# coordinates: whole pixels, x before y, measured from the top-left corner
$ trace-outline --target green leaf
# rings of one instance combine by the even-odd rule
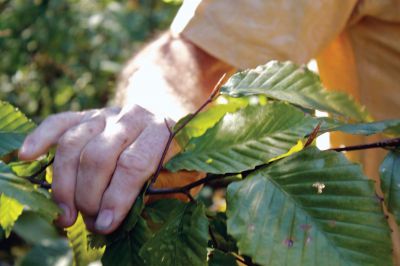
[[[247,106],[249,102],[247,98],[234,98],[226,96],[221,96],[216,100],[216,104],[212,105],[205,111],[198,114],[179,132],[175,138],[181,147],[185,147],[189,140],[194,137],[198,137],[204,134],[206,130],[214,126],[226,113],[230,113]],[[190,118],[193,114],[190,114],[179,120],[174,127],[174,131]]]
[[[341,154],[334,152],[322,152],[314,148],[309,148],[254,172],[242,181],[230,184],[227,191],[227,199],[228,233],[236,239],[240,253],[251,257],[255,263],[263,265],[392,265],[390,232],[379,201],[375,195],[374,184],[363,175],[360,166],[350,162]]]
[[[34,123],[30,120],[22,113],[17,109],[8,103],[0,101],[0,156],[5,155],[19,148],[21,145],[27,133],[35,127]]]
[[[320,120],[324,121],[320,130],[322,132],[340,131],[351,134],[366,135],[370,135],[375,134],[382,133],[399,136],[400,134],[400,120],[387,120],[375,122],[367,123],[347,124],[328,118],[324,118]]]
[[[50,168],[49,167],[48,165],[50,164],[54,157],[54,152],[50,152],[47,156],[39,160],[35,161],[22,161],[12,162],[7,165],[11,168],[11,169],[17,176],[24,177],[31,176],[35,174],[37,180],[45,180],[45,176],[46,172],[44,169],[47,165],[48,166],[46,169]],[[36,174],[41,171],[43,172],[38,175]]]
[[[167,169],[175,172],[182,169],[202,171],[216,174],[240,172],[245,170],[252,169],[256,166],[267,163],[271,159],[288,152],[298,141],[311,132],[316,124],[316,121],[291,105],[283,103],[271,103],[263,106],[257,105],[249,106],[232,114],[226,114],[216,125],[201,136],[190,141],[185,150],[174,157],[166,165]]]
[[[88,236],[88,246],[93,249],[100,249],[104,247],[107,243],[106,236],[101,234],[91,233],[89,233]]]
[[[210,231],[212,232],[213,236],[213,240],[215,240],[218,247],[214,247],[215,243],[213,243],[213,247],[222,250],[226,252],[237,252],[236,242],[229,234],[228,236],[226,220],[227,221],[226,213],[222,213],[220,212],[215,215],[210,221]]]
[[[38,214],[34,212],[30,211],[24,211],[17,221],[14,226],[13,231],[25,241],[30,244],[39,245],[45,245],[45,244],[60,238],[60,236],[57,230],[53,224]]]
[[[191,265],[195,266],[200,265],[206,265],[207,255],[208,227],[208,222],[205,213],[205,209],[204,205],[196,203],[189,203],[183,206],[179,206],[172,210],[168,220],[158,232],[148,241],[144,245],[140,251],[140,255],[144,260],[146,264],[152,266],[167,265],[182,266]]]
[[[18,218],[22,213],[24,206],[14,199],[6,196],[7,195],[1,194],[0,197],[0,226],[4,229],[5,233],[5,237],[8,238],[14,225]]]
[[[36,265],[47,266],[62,265],[68,266],[72,265],[72,253],[70,248],[66,239],[57,239],[59,240],[50,241],[45,243],[41,245],[34,246],[26,256],[24,257],[19,265],[24,266],[31,266]]]
[[[74,225],[66,229],[68,240],[72,248],[74,256],[74,265],[79,266],[86,266],[91,262],[99,260],[101,258],[103,251],[99,249],[93,249],[88,246],[88,232],[84,223],[82,216],[79,214],[77,219]]]
[[[222,252],[218,250],[213,250],[209,257],[210,257],[208,265],[211,266],[233,266],[238,265],[234,256],[230,254]]]
[[[127,234],[135,227],[138,220],[139,220],[140,216],[141,213],[144,208],[144,197],[145,187],[142,191],[141,195],[137,197],[137,198],[134,204],[122,223],[114,232],[106,236],[106,242],[108,243],[112,243],[122,238],[126,237]]]
[[[300,67],[293,63],[289,62],[282,62],[272,61],[265,65],[257,67],[256,69],[247,70],[234,74],[221,89],[221,93],[229,95],[233,97],[244,96],[259,94],[264,94],[268,97],[279,100],[288,102],[305,108],[321,110],[351,118],[358,121],[368,120],[369,116],[364,107],[355,102],[354,99],[347,94],[339,92],[328,91],[324,89],[317,74],[309,70],[305,66]]]
[[[151,232],[143,218],[139,218],[133,229],[129,233],[124,235],[124,237],[108,245],[107,246],[104,254],[101,260],[104,266],[130,266],[145,265],[143,259],[139,255],[139,250],[143,245],[151,236]]]
[[[0,161],[0,173],[12,173],[12,172],[9,166],[4,163],[5,162]]]
[[[171,214],[171,210],[174,209],[179,208],[183,208],[185,204],[185,203],[179,200],[175,199],[162,199],[153,202],[147,205],[146,206],[145,210],[144,210],[146,214],[151,220],[154,223],[160,224],[164,224],[168,219]]]
[[[394,216],[396,220],[398,226],[400,227],[400,151],[390,151],[384,160],[380,167],[381,187],[384,194],[385,202],[388,209]]]
[[[50,198],[47,192],[44,191],[37,188],[27,180],[23,178],[18,177],[12,174],[0,173],[0,193],[3,193],[7,196],[15,199],[22,204],[29,210],[35,211],[42,215],[48,219],[55,219],[59,212],[59,209]]]

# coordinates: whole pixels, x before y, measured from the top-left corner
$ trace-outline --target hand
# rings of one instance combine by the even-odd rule
[[[104,233],[110,233],[120,225],[143,186],[150,176],[156,169],[169,136],[169,132],[163,120],[157,118],[151,113],[137,105],[125,109],[111,108],[81,112],[66,112],[50,116],[27,137],[19,153],[20,160],[33,160],[46,153],[52,145],[58,145],[55,157],[53,168],[52,196],[64,212],[58,219],[59,224],[64,227],[71,226],[75,221],[79,210],[89,230]]]

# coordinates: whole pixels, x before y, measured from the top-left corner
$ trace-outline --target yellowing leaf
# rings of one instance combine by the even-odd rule
[[[66,229],[69,242],[73,250],[74,258],[74,265],[79,266],[84,265],[88,265],[89,263],[100,259],[104,251],[104,248],[98,249],[94,249],[89,247],[88,242],[88,233],[82,217],[79,213],[77,220],[74,225]]]
[[[297,144],[292,147],[288,152],[273,158],[268,161],[268,163],[271,162],[287,157],[291,155],[304,149],[304,143],[300,140],[298,140]]]
[[[10,237],[9,236],[14,225],[19,216],[21,215],[24,207],[18,201],[3,194],[1,194],[0,197],[0,224],[3,229],[4,229],[6,237]]]

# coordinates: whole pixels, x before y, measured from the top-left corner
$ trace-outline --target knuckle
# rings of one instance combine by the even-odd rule
[[[131,125],[139,123],[142,124],[146,124],[153,119],[153,114],[148,111],[140,106],[138,105],[134,105],[129,112],[123,114],[118,120],[119,123]]]
[[[67,152],[73,147],[77,146],[79,142],[79,138],[73,134],[69,132],[67,132],[59,139],[58,144],[58,150],[60,150],[60,152]]]
[[[138,174],[138,173],[145,174],[149,174],[152,170],[152,162],[150,158],[144,153],[143,154],[135,153],[123,152],[119,158],[117,163],[117,167],[129,173]]]
[[[104,194],[104,202],[106,201],[108,206],[112,207],[116,207],[120,208],[128,204],[125,196],[121,194],[121,191],[117,191],[107,190]],[[117,192],[119,193],[114,193]]]
[[[97,145],[93,145],[89,144],[83,150],[81,154],[80,162],[80,166],[87,167],[93,167],[101,169],[108,167],[108,162],[107,153],[102,151],[101,148],[97,147]]]

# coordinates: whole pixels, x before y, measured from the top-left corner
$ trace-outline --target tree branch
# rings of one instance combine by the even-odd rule
[[[28,176],[22,177],[25,178],[33,184],[39,185],[41,187],[48,190],[51,188],[51,184],[50,184],[44,180],[40,180],[36,179],[36,177],[43,173],[54,161],[54,157],[45,164],[37,171],[33,174]]]
[[[327,149],[330,150],[336,151],[338,152],[349,151],[362,150],[376,148],[383,148],[396,147],[400,147],[400,138],[394,138],[392,139],[387,139],[380,141],[372,143],[363,144],[359,145],[349,146],[333,148]]]
[[[241,172],[242,173],[229,173],[220,175],[212,174],[208,174],[206,177],[181,187],[166,188],[162,188],[156,189],[151,187],[147,190],[147,194],[152,195],[169,194],[173,194],[177,193],[186,194],[193,188],[210,182],[214,180],[221,179],[225,177],[232,176],[240,174],[244,178],[251,173],[261,168],[266,166],[268,164],[264,164],[258,166],[253,169]],[[366,149],[377,148],[400,147],[400,138],[395,138],[393,139],[388,139],[373,143],[365,144],[362,145],[348,146],[345,147],[326,149],[340,152],[345,151],[350,151]]]
[[[192,189],[196,187],[212,181],[218,179],[228,176],[235,175],[233,174],[226,174],[222,175],[208,174],[207,176],[194,182],[193,182],[181,187],[165,188],[157,188],[149,187],[146,194],[151,195],[169,194],[173,194],[177,193],[186,194]]]

